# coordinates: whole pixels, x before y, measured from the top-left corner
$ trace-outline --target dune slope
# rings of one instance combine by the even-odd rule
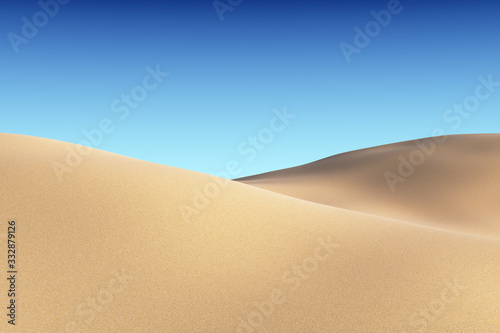
[[[500,241],[377,217],[301,200],[231,181],[225,182],[207,175],[141,161],[93,149],[81,162],[74,156],[73,165],[60,181],[54,170],[54,162],[64,164],[69,152],[77,151],[78,147],[63,142],[18,135],[0,134],[0,213],[2,245],[6,247],[7,222],[16,220],[16,266],[16,326],[8,325],[5,314],[0,324],[1,332],[379,332],[498,332],[500,325]],[[8,303],[6,269],[2,269],[0,284],[0,303],[5,310]],[[6,250],[1,261],[7,263]]]
[[[350,152],[334,156],[301,166],[239,179],[240,182],[290,196],[314,202],[401,220],[489,237],[500,238],[500,134],[483,134],[481,135],[460,135],[443,138],[430,138],[387,145]]]

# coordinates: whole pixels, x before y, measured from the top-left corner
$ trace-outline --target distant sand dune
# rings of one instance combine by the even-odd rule
[[[5,313],[0,324],[0,332],[303,332],[500,332],[500,241],[342,209],[286,196],[232,181],[187,223],[179,209],[193,202],[194,190],[214,181],[211,176],[94,150],[59,183],[52,166],[53,161],[64,161],[68,148],[75,149],[73,144],[20,135],[0,134],[0,232],[7,231],[7,221],[15,219],[17,224],[18,268],[18,301],[16,330],[7,324]],[[441,151],[448,151],[455,162],[464,162],[462,167],[440,172],[448,189],[435,187],[427,192],[421,181],[432,187],[435,182],[425,177],[441,163],[457,166],[439,153],[393,194],[384,192],[380,172],[392,166],[398,151],[404,152],[410,143],[381,148],[384,157],[371,159],[375,151],[364,158],[334,157],[345,164],[332,170],[330,160],[318,161],[322,176],[313,176],[314,164],[306,167],[307,174],[289,188],[297,190],[303,185],[310,200],[347,207],[402,218],[406,207],[413,209],[407,215],[415,220],[427,218],[426,223],[443,226],[445,217],[459,216],[446,210],[455,207],[473,219],[461,217],[460,224],[480,223],[478,230],[493,222],[495,209],[485,194],[495,196],[497,184],[485,175],[493,176],[498,156],[489,148],[497,136],[453,138]],[[6,271],[3,265],[0,283],[0,303],[4,309],[8,305]],[[441,208],[426,205],[431,200],[425,196],[442,200]],[[459,149],[470,151],[469,158],[459,158]],[[481,175],[469,180],[476,170],[482,173],[482,184],[476,184]],[[317,181],[323,176],[332,193]],[[285,176],[269,184],[288,181]],[[481,142],[488,143],[479,154]],[[405,199],[415,201],[403,207]],[[6,263],[5,249],[0,261]]]
[[[240,182],[305,200],[391,218],[490,237],[500,238],[500,134],[485,134],[483,135],[465,135],[449,136],[445,142],[438,144],[432,139],[428,139],[398,143],[355,151],[333,156],[316,162],[297,167],[239,179]],[[418,162],[418,156],[425,156],[424,163],[416,167],[414,172],[402,182],[396,183],[392,192],[384,174],[388,171],[399,176],[398,167],[402,163],[399,156],[410,162],[410,154],[414,154],[413,159]]]

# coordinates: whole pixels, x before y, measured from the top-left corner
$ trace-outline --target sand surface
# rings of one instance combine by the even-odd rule
[[[395,194],[382,187],[384,166],[392,167],[398,152],[404,152],[409,143],[379,148],[354,162],[345,154],[344,167],[322,168],[323,172],[314,176],[314,164],[304,168],[303,180],[292,176],[290,188],[283,185],[288,177],[270,177],[269,188],[289,196],[233,181],[224,181],[208,175],[142,161],[94,149],[80,160],[76,159],[61,181],[54,170],[54,162],[65,163],[68,152],[78,149],[75,145],[46,139],[0,133],[0,240],[1,246],[0,303],[4,312],[0,324],[0,332],[307,332],[500,332],[500,242],[498,237],[498,209],[494,205],[498,192],[498,174],[498,136],[457,137],[425,164],[405,184],[398,184]],[[7,225],[16,220],[16,327],[7,324]],[[434,179],[427,179],[428,168],[441,171]],[[471,232],[457,232],[454,227],[467,226]],[[336,183],[342,184],[343,192],[327,185]],[[457,215],[467,215],[447,229]],[[440,163],[457,167],[447,171]],[[448,188],[433,184],[441,180]]]
[[[405,221],[500,239],[500,134],[448,136],[442,143],[430,138],[387,145],[340,154],[301,166],[239,179],[241,182],[286,195],[318,203]],[[392,189],[386,177],[387,172],[402,178],[394,181]]]

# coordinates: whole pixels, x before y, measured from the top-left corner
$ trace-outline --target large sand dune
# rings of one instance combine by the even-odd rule
[[[393,144],[360,150],[337,155],[301,166],[239,179],[241,182],[294,197],[319,203],[396,219],[490,237],[500,238],[500,134],[486,134],[484,135],[458,135],[445,138],[430,138]]]
[[[68,153],[77,149],[76,145],[28,136],[0,134],[0,214],[2,243],[0,301],[5,313],[0,324],[1,332],[381,332],[500,332],[500,240],[361,213],[291,197],[232,181],[224,182],[211,176],[94,150],[80,161],[76,157],[70,171],[60,180],[54,171],[54,162],[65,163]],[[442,216],[422,204],[424,194],[439,197],[448,203],[455,199],[478,204],[477,211],[470,207],[467,211],[486,218],[489,206],[481,202],[497,192],[489,187],[494,181],[483,183],[483,192],[479,192],[479,186],[462,178],[454,178],[455,187],[435,193],[416,192],[413,199],[420,203],[410,207],[428,209],[430,218],[445,216],[448,206],[442,208]],[[16,220],[17,271],[16,278],[16,327],[7,324],[8,282],[5,277],[7,258],[5,234],[10,220]],[[479,170],[498,161],[473,151],[479,138],[472,138],[467,150]],[[345,194],[361,204],[371,197],[360,187],[361,180],[354,179],[353,192]],[[376,165],[359,166],[359,178],[372,179],[362,171],[384,169]],[[413,178],[397,190],[406,198]],[[485,139],[483,154],[489,154],[494,140]],[[378,179],[373,180],[366,191],[374,191]],[[431,220],[427,223],[443,224],[442,220]],[[325,203],[337,203],[325,197]]]

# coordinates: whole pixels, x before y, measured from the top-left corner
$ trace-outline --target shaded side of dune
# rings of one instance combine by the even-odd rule
[[[498,203],[500,196],[500,135],[495,134],[449,136],[442,142],[443,138],[430,138],[370,148],[338,155],[302,166],[239,179],[237,181],[286,195],[314,202],[396,219],[490,237],[500,238],[500,209]]]
[[[498,308],[500,297],[500,242],[376,217],[292,198],[235,182],[227,182],[216,191],[213,187],[216,182],[212,176],[155,164],[94,150],[60,182],[54,173],[53,161],[63,161],[76,146],[61,142],[24,136],[1,134],[0,139],[0,208],[0,221],[16,219],[19,255],[19,323],[15,331],[28,332],[289,332],[410,332],[424,328],[433,332],[493,332],[500,327]],[[212,189],[208,203],[196,206],[195,195],[208,188]],[[186,206],[195,209],[187,222],[184,215]],[[14,331],[2,320],[0,331]],[[7,279],[1,278],[0,290],[7,290]],[[7,304],[7,293],[1,292],[0,304]]]

